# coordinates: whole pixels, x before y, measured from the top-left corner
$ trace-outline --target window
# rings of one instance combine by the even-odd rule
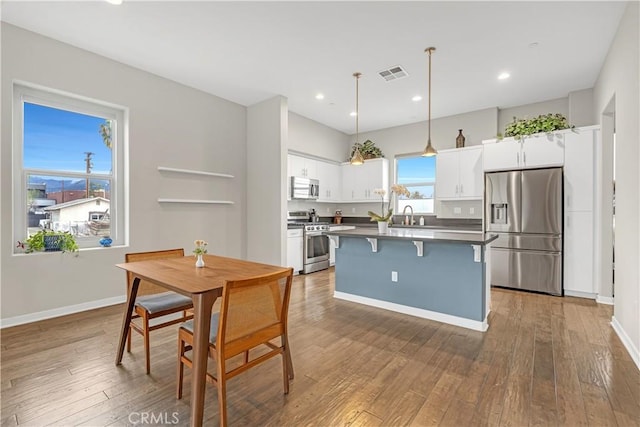
[[[435,164],[435,156],[431,157],[423,157],[419,155],[396,156],[396,183],[404,185],[408,189],[410,193],[409,197],[402,196],[397,199],[396,213],[401,214],[406,206],[412,206],[414,213],[434,213]]]
[[[14,193],[13,215],[15,240],[23,240],[29,235],[43,228],[74,233],[80,248],[100,247],[99,240],[108,234],[116,244],[125,244],[124,204],[124,153],[125,149],[124,124],[126,112],[124,108],[48,90],[17,84],[14,88],[14,155],[13,159]]]

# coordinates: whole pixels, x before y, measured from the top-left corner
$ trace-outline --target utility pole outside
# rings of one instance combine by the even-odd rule
[[[84,158],[86,165],[86,173],[89,174],[91,173],[91,168],[92,170],[93,165],[91,161],[91,156],[95,153],[91,152],[85,152],[84,154],[86,155],[85,160]],[[89,198],[90,182],[89,178],[87,176],[86,181],[86,198]]]

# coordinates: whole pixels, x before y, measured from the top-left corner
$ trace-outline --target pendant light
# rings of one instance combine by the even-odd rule
[[[356,82],[356,137],[354,146],[355,148],[352,156],[350,160],[350,165],[361,165],[364,163],[364,159],[359,149],[359,145],[358,141],[359,135],[359,84],[358,84],[361,73],[357,72],[353,74],[354,75]]]
[[[432,52],[437,49],[434,47],[430,47],[424,50],[429,55],[428,68],[428,137],[427,144],[421,156],[429,157],[434,156],[438,153],[433,147],[431,143],[431,58]]]

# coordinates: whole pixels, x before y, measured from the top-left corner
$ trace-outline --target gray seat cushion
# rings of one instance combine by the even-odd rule
[[[141,307],[151,314],[157,313],[169,309],[189,308],[192,304],[192,299],[190,298],[174,292],[166,292],[164,293],[141,296],[136,299],[136,305]]]
[[[217,335],[218,324],[219,318],[219,313],[215,312],[217,313],[212,313],[211,317],[210,330],[210,343],[215,343]],[[193,319],[188,321],[181,324],[181,328],[185,329],[193,334]]]

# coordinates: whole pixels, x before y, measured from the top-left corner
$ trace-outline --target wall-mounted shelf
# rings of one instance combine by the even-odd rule
[[[194,170],[174,168],[161,166],[157,166],[158,171],[162,171],[178,173],[191,174],[196,175],[211,176],[225,178],[234,178],[234,176],[229,174],[211,172]]]
[[[156,200],[160,203],[172,203],[195,204],[221,204],[232,205],[235,203],[232,201],[219,200],[197,199],[177,199],[163,198],[159,198]]]

